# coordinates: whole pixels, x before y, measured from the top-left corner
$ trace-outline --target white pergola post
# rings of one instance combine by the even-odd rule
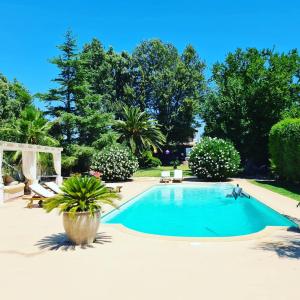
[[[59,185],[61,185],[63,181],[63,179],[61,175],[61,152],[54,152],[53,155],[54,168],[57,175],[56,179],[56,183]]]
[[[4,186],[2,174],[2,169],[3,153],[3,149],[4,148],[0,147],[0,206],[4,201]]]

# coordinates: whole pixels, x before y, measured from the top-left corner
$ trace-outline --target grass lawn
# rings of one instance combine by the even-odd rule
[[[267,189],[282,195],[293,199],[300,202],[300,186],[295,184],[276,182],[277,181],[263,180],[258,180],[260,181],[254,180],[250,180],[250,182],[256,185]]]
[[[171,171],[171,176],[173,176],[173,170],[174,170],[172,166],[162,166],[158,167],[145,169],[140,169],[132,175],[135,177],[160,177],[162,171]],[[178,169],[183,170],[183,176],[192,176],[191,172],[187,165],[180,165],[178,168]]]

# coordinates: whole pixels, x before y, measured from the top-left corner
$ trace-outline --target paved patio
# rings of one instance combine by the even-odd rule
[[[121,299],[127,300],[170,299],[174,300],[209,299],[250,300],[263,299],[282,300],[299,299],[300,291],[299,281],[300,273],[300,234],[292,231],[275,230],[262,237],[239,241],[222,241],[216,242],[161,239],[125,231],[111,225],[101,225],[97,241],[93,246],[84,248],[71,246],[64,236],[61,217],[55,213],[47,214],[41,209],[26,209],[23,199],[6,203],[0,209],[0,287],[0,299],[10,300],[19,299],[104,299],[108,300]],[[284,214],[300,219],[300,208],[296,209],[296,202],[287,198],[253,185],[243,180],[239,180],[240,185],[249,193]],[[124,202],[157,183],[156,179],[141,178],[124,184],[123,193]]]

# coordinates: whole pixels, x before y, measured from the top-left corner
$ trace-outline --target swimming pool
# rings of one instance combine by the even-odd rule
[[[184,185],[163,185],[155,186],[124,204],[121,208],[113,211],[103,217],[102,222],[109,224],[121,224],[130,229],[146,233],[168,236],[193,237],[224,237],[244,235],[254,233],[263,229],[267,226],[281,226],[296,227],[296,224],[278,213],[254,198],[227,198],[226,195],[232,191],[232,185],[226,184],[215,184],[206,186]]]

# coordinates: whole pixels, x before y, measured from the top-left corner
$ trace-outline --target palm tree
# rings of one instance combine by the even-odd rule
[[[159,124],[149,116],[146,112],[142,112],[139,107],[131,107],[125,106],[123,110],[123,119],[117,121],[115,127],[116,131],[120,134],[119,140],[127,145],[132,151],[136,156],[140,156],[143,152],[143,151],[151,149],[155,151],[163,146],[166,141],[165,135],[161,132]]]
[[[18,132],[23,138],[25,143],[36,144],[46,145],[53,146],[59,144],[56,140],[50,136],[49,132],[54,123],[49,121],[44,117],[42,112],[33,106],[29,106],[21,112],[21,118],[17,120],[16,127]]]
[[[3,124],[0,129],[0,132],[9,137],[9,140],[16,142],[54,146],[58,144],[56,140],[50,136],[49,132],[53,124],[44,117],[42,112],[33,106],[27,106],[21,113],[19,119]]]
[[[58,141],[53,138],[49,133],[50,130],[53,125],[53,122],[48,121],[43,115],[42,111],[38,110],[33,106],[27,106],[20,114],[20,118],[16,120],[11,120],[10,122],[2,123],[0,127],[0,134],[4,135],[5,140],[15,142],[33,144],[37,144],[51,146],[58,146]],[[38,159],[41,169],[46,169],[45,170],[53,168],[51,160],[49,154],[45,153],[38,153]],[[21,151],[16,151],[18,152],[6,155],[6,159],[11,163],[18,166],[21,162]]]

